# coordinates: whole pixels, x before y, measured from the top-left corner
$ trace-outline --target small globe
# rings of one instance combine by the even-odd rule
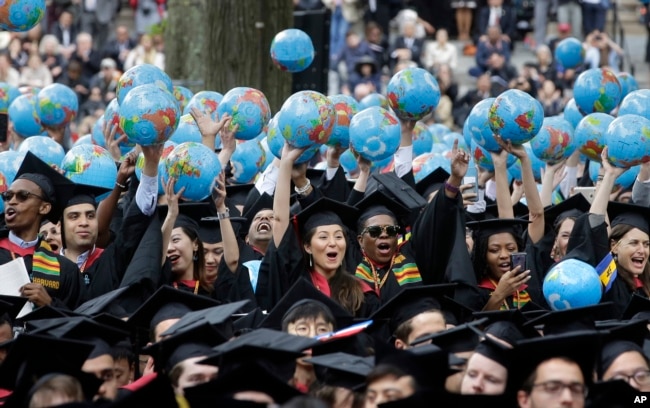
[[[93,144],[92,134],[85,134],[77,139],[73,144],[73,147],[80,144]]]
[[[571,37],[572,38],[566,38],[557,44],[555,50],[555,58],[565,69],[573,69],[578,67],[584,63],[585,51],[582,42],[575,38]]]
[[[638,115],[624,115],[618,117],[611,122],[606,131],[604,141],[608,148],[608,158],[611,163],[618,167],[629,167],[637,165],[650,160],[650,120]]]
[[[554,310],[564,310],[579,307],[583,307],[597,304],[601,298],[602,286],[599,276],[594,267],[584,262],[577,259],[566,259],[552,267],[545,277],[543,284],[543,293],[546,300],[550,307]]]
[[[179,104],[180,111],[183,112],[185,108],[194,94],[191,90],[187,88],[182,86],[174,85],[173,88],[173,94]]]
[[[30,30],[40,23],[46,12],[46,4],[45,0],[5,0],[0,3],[0,28],[7,31],[20,32],[25,32]]]
[[[469,147],[465,141],[464,135],[456,132],[452,132],[443,136],[443,143],[447,146],[449,150],[449,154],[451,155],[451,150],[456,140],[458,141],[458,148],[469,152]],[[471,141],[470,144],[471,146]]]
[[[526,151],[529,158],[530,158],[533,175],[536,180],[541,182],[542,175],[542,171],[546,168],[546,163],[540,159],[533,153],[530,143],[523,144],[523,146]],[[515,180],[522,181],[521,164],[520,160],[516,159],[515,163],[508,168],[509,175],[511,175]]]
[[[244,184],[252,182],[261,170],[266,161],[265,151],[257,140],[239,142],[230,160],[232,168],[232,178],[235,183]]]
[[[442,141],[442,137],[446,134],[451,132],[451,130],[446,126],[442,124],[436,123],[435,123],[428,126],[429,131],[432,135],[434,143]]]
[[[256,89],[244,87],[239,87],[229,90],[223,97],[217,108],[218,117],[222,117],[227,112],[232,118],[229,129],[231,132],[236,124],[239,126],[234,138],[242,140],[249,140],[255,138],[263,129],[268,123],[271,117],[271,113],[269,104],[264,94],[260,91]]]
[[[95,122],[92,127],[91,132],[91,139],[93,144],[106,148],[105,140],[103,132],[103,129],[105,121],[104,116],[100,116]]]
[[[276,34],[272,41],[270,49],[270,56],[274,63],[280,70],[294,73],[303,71],[309,67],[313,61],[315,56],[315,50],[311,39],[308,34],[301,30],[293,28],[284,30]]]
[[[618,117],[627,114],[633,114],[642,116],[650,120],[650,89],[641,89],[630,92],[622,101],[618,110]]]
[[[173,95],[152,84],[138,86],[131,90],[120,105],[119,110],[120,126],[131,143],[147,146],[163,143],[170,138],[178,126],[180,117],[179,105]]]
[[[604,141],[605,135],[608,127],[615,118],[605,113],[596,112],[586,116],[580,121],[575,129],[574,136],[574,141],[580,152],[586,156],[591,160],[600,163],[602,150],[605,146]]]
[[[571,98],[564,108],[563,117],[570,122],[574,128],[575,128],[585,115],[579,110],[574,98]]]
[[[579,109],[586,114],[596,112],[610,113],[621,102],[622,92],[621,86],[614,72],[606,68],[594,68],[585,71],[579,75],[574,84],[574,98]]]
[[[633,166],[621,174],[615,181],[614,189],[620,188],[624,190],[632,187],[640,171],[641,166]]]
[[[386,97],[378,93],[372,93],[362,98],[359,102],[359,109],[360,111],[372,106],[376,106],[381,107],[385,109],[389,109],[390,105]]]
[[[494,171],[494,165],[490,153],[486,150],[481,147],[474,141],[472,141],[470,153],[471,159],[473,159],[477,166],[481,167],[485,170],[492,172]],[[509,168],[514,165],[517,159],[514,155],[508,154],[507,161],[507,167]]]
[[[118,81],[116,90],[118,103],[121,104],[124,99],[131,89],[141,85],[150,84],[154,84],[173,95],[174,90],[172,82],[170,78],[165,72],[153,65],[149,64],[140,64],[131,68],[122,74]]]
[[[29,94],[18,96],[9,106],[8,113],[9,119],[13,124],[14,131],[21,137],[25,138],[31,136],[42,134],[43,130],[41,125],[37,99],[36,96]]]
[[[347,176],[353,178],[357,177],[359,172],[358,163],[353,151],[349,149],[342,153],[339,159],[340,164]]]
[[[490,127],[489,112],[495,98],[486,98],[477,103],[472,109],[467,117],[466,122],[470,136],[480,146],[489,151],[499,152],[501,149],[494,137],[494,133]]]
[[[331,134],[327,142],[327,145],[334,146],[339,146],[347,148],[349,145],[349,127],[352,117],[359,112],[359,105],[353,97],[346,95],[341,94],[331,96],[328,98],[333,105],[336,113],[336,120]]]
[[[363,110],[353,117],[350,127],[350,144],[354,151],[370,162],[380,161],[392,156],[396,152],[400,145],[401,131],[399,120],[392,112],[380,107],[371,107]]]
[[[38,100],[41,123],[46,126],[58,127],[67,125],[75,119],[77,115],[79,106],[78,102],[78,98],[75,92],[66,85],[56,83],[47,86],[40,90],[38,94]]]
[[[433,136],[426,125],[421,122],[416,122],[412,132],[413,156],[419,156],[426,153],[430,152],[433,145]]]
[[[512,89],[501,93],[493,102],[488,113],[489,121],[489,125],[493,132],[498,135],[505,141],[510,141],[514,144],[522,144],[532,139],[540,129],[543,121],[544,113],[541,103],[525,92],[516,89]]]
[[[223,99],[223,94],[213,91],[201,91],[193,95],[183,110],[183,115],[190,114],[192,108],[196,108],[203,113],[211,116],[212,120],[218,120],[217,110],[219,105]]]
[[[18,151],[26,153],[28,150],[40,159],[50,165],[54,165],[59,166],[65,155],[64,148],[58,143],[48,136],[33,136],[24,140],[19,146]]]
[[[0,172],[4,177],[4,181],[7,183],[2,191],[3,185],[0,184],[0,192],[6,191],[9,185],[13,182],[20,167],[25,157],[25,152],[15,151],[11,150],[0,152]]]
[[[443,140],[442,142],[436,143],[433,144],[430,153],[432,153],[443,156],[447,154],[449,152],[450,148],[448,144]]]
[[[573,136],[574,130],[570,123],[561,117],[550,117],[544,119],[542,127],[538,134],[530,142],[534,154],[543,161],[554,164],[568,157],[575,151],[576,147]]]
[[[66,154],[61,162],[60,167],[65,173],[64,174],[67,178],[76,183],[105,188],[112,192],[117,178],[117,168],[111,154],[105,149],[96,145],[83,144],[71,148]],[[96,197],[100,200],[105,197]]]
[[[405,120],[419,120],[433,111],[438,105],[440,98],[440,89],[436,79],[427,70],[420,68],[407,68],[398,72],[392,77],[387,86],[387,96],[390,106],[399,118]]]
[[[274,157],[280,158],[285,141],[284,137],[283,137],[277,124],[279,113],[273,117],[269,123],[267,133],[267,141],[268,147]],[[307,148],[298,158],[295,163],[298,164],[304,163],[310,161],[315,155],[319,151],[320,145],[314,145]]]
[[[415,182],[418,183],[438,168],[442,168],[449,172],[450,170],[450,164],[448,159],[438,154],[430,153],[426,153],[416,157],[413,161],[413,171]]]
[[[189,114],[184,114],[186,115],[181,116],[179,121],[179,125],[171,136],[170,140],[178,144],[186,142],[191,142],[202,143],[202,136],[198,127],[193,117]],[[218,137],[217,140],[221,140]]]
[[[109,131],[116,126],[117,128],[115,135],[116,140],[120,138],[125,135],[125,134],[120,124],[120,113],[119,115],[120,107],[117,98],[114,98],[107,106],[104,115],[104,123],[108,123],[110,127]],[[126,154],[135,147],[135,143],[134,143],[127,138],[125,140],[119,143],[119,147],[122,154]],[[103,139],[103,133],[102,136]]]
[[[182,197],[191,201],[201,201],[210,196],[214,185],[214,180],[222,171],[221,165],[216,154],[203,144],[190,142],[180,144],[175,147],[165,160],[165,171],[162,177],[166,182],[170,177],[176,179],[174,190],[175,194],[179,192],[181,188],[185,188]]]
[[[19,96],[21,96],[20,90],[16,87],[5,82],[0,82],[0,113],[6,114],[11,103]]]
[[[619,82],[621,86],[622,92],[621,98],[623,99],[631,92],[638,90],[639,88],[638,82],[636,80],[630,73],[624,72],[620,72],[616,74],[616,75]]]
[[[276,156],[271,152],[269,147],[268,144],[267,137],[265,137],[259,141],[260,145],[262,148],[264,152],[265,157],[265,161],[260,170],[260,172],[262,172],[272,163]]]
[[[178,144],[168,140],[164,144],[162,153],[159,161],[158,168],[158,176],[163,175],[165,170],[165,159]],[[141,152],[136,160],[135,173],[138,180],[142,179],[141,178],[142,172],[144,168],[145,160],[144,153]],[[161,195],[165,194],[164,187],[162,183],[158,182],[158,194]]]
[[[290,145],[299,148],[311,146],[315,144],[321,145],[327,142],[332,132],[337,118],[334,106],[326,96],[314,91],[301,91],[292,95],[286,100],[277,116],[277,126],[283,137],[287,140]]]

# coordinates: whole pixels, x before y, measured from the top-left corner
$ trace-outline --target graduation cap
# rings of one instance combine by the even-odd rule
[[[414,211],[418,211],[421,207],[414,209],[409,209],[396,200],[387,195],[382,191],[377,190],[368,194],[360,201],[355,205],[360,214],[358,218],[358,225],[362,224],[370,218],[379,215],[388,215],[395,219],[403,227],[409,225]]]
[[[643,350],[644,342],[649,333],[647,327],[647,322],[640,320],[629,322],[611,321],[599,322],[597,328],[604,334],[603,341],[603,346],[600,353],[598,368],[598,373],[600,379],[603,374],[620,355],[627,352],[636,351],[650,363]]]
[[[545,336],[584,330],[596,330],[595,322],[608,314],[612,306],[612,302],[603,302],[595,305],[568,309],[549,312],[541,316],[527,322],[523,325],[533,327],[543,324],[543,331]]]
[[[426,199],[434,192],[439,190],[443,186],[445,182],[451,175],[442,167],[438,167],[432,172],[416,183],[416,190],[420,195]]]
[[[429,342],[451,353],[458,353],[462,352],[473,351],[480,341],[480,337],[476,330],[476,326],[483,324],[486,320],[480,320],[473,322],[464,324],[445,331],[422,337],[414,341],[410,346],[415,346]]]
[[[29,322],[33,322],[41,320],[47,320],[59,318],[66,318],[71,317],[78,316],[78,314],[64,309],[54,307],[50,305],[46,305],[38,308],[26,315],[17,320],[21,321],[19,322],[28,323],[27,328],[31,327],[30,326]]]
[[[551,226],[555,231],[559,227],[564,220],[568,218],[576,218],[583,214],[588,213],[591,206],[589,202],[582,194],[576,194],[565,200],[560,203],[548,206],[544,210],[544,215],[546,224]]]
[[[154,406],[157,408],[178,408],[177,398],[168,376],[160,375],[155,375],[151,380],[141,387],[121,398],[119,398],[109,405],[112,408],[119,408],[123,407],[127,408],[136,407]]]
[[[327,170],[323,169],[308,168],[306,171],[306,176],[310,181],[312,186],[317,187],[321,185],[322,183],[323,176],[325,175],[326,171]]]
[[[356,224],[358,216],[358,212],[355,208],[328,198],[324,197],[319,199],[298,213],[295,217],[302,237],[307,232],[319,226],[338,224],[346,227],[352,231],[356,231]]]
[[[427,200],[423,197],[414,189],[410,185],[400,178],[393,172],[387,173],[373,174],[368,181],[365,193],[365,197],[377,190],[381,191],[390,198],[398,202],[405,207],[417,214],[421,208],[427,204]]]
[[[96,208],[98,204],[96,198],[111,191],[111,189],[107,188],[89,185],[85,184],[75,183],[73,187],[73,192],[66,202],[62,203],[63,209],[72,206],[80,204],[90,204]]]
[[[512,348],[507,347],[503,344],[488,335],[486,335],[479,343],[475,349],[475,353],[490,359],[508,369],[513,361],[512,358]]]
[[[219,243],[223,241],[220,222],[219,218],[215,216],[201,218],[198,222],[199,226],[198,233],[199,240],[204,243],[213,244]],[[236,236],[240,234],[240,227],[248,221],[242,217],[229,217],[234,232]]]
[[[203,309],[197,311],[189,312],[167,330],[160,335],[166,336],[173,336],[190,330],[194,327],[203,324],[208,324],[215,327],[215,328],[223,338],[224,341],[228,341],[233,335],[231,316],[249,302],[249,300],[244,300]]]
[[[236,319],[233,323],[233,329],[235,332],[235,337],[243,333],[254,329],[260,326],[266,317],[261,308],[257,307],[250,312]]]
[[[508,232],[517,237],[521,236],[524,228],[526,228],[530,223],[530,221],[516,218],[512,219],[496,218],[487,218],[481,221],[467,222],[466,226],[476,232],[478,236],[478,239],[486,239],[491,236],[499,233]]]
[[[57,223],[61,217],[65,203],[72,197],[75,189],[75,183],[68,179],[32,153],[28,151],[25,156],[22,163],[17,172],[14,180],[24,179],[32,182],[38,186],[41,190],[43,200],[51,204],[51,210],[45,217],[54,223]]]
[[[507,309],[509,310],[486,311],[476,312],[473,314],[475,318],[480,319],[486,318],[487,320],[484,325],[484,330],[486,334],[490,334],[512,345],[526,338],[534,338],[540,336],[539,332],[533,327],[524,325],[528,320],[524,315],[521,309]]]
[[[317,367],[316,374],[320,382],[327,385],[345,388],[352,390],[358,390],[364,386],[368,374],[374,368],[374,357],[361,357],[356,355],[340,352],[328,354],[312,357],[303,361],[309,363]]]
[[[398,368],[407,374],[413,376],[419,387],[423,388],[444,389],[445,380],[451,372],[449,368],[449,351],[441,348],[435,345],[429,344],[404,350],[399,350],[389,346],[385,346],[378,344],[376,350],[375,365],[390,365]]]
[[[294,308],[307,302],[319,302],[321,306],[329,310],[332,314],[335,320],[335,325],[334,329],[340,329],[349,326],[353,320],[353,316],[330,298],[315,288],[313,284],[304,278],[300,278],[296,282],[276,304],[259,326],[260,327],[281,330],[285,318]]]
[[[627,408],[631,406],[636,396],[639,395],[639,391],[631,386],[627,381],[621,380],[609,380],[611,381],[597,382],[589,386],[589,393],[587,397],[587,402],[585,405],[591,408]]]
[[[649,207],[610,201],[607,208],[607,212],[610,220],[610,224],[612,228],[618,225],[629,225],[638,229],[650,235],[650,228],[649,223],[650,211]]]
[[[21,311],[28,300],[28,299],[24,297],[16,296],[0,295],[0,316],[5,315],[13,322]]]
[[[242,224],[241,232],[243,235],[247,234],[249,230],[253,220],[258,213],[263,210],[273,210],[273,196],[266,193],[262,193],[250,206],[244,208],[242,217],[246,219],[246,223]]]
[[[230,184],[226,185],[226,205],[229,209],[231,213],[231,216],[242,215],[242,211],[241,211],[236,207],[239,206],[244,207],[252,190],[255,186],[254,182],[249,184]]]
[[[124,339],[128,337],[129,333],[104,324],[101,324],[85,317],[78,317],[69,320],[68,323],[46,330],[38,331],[41,333],[60,338],[74,339],[84,341],[93,344],[94,348],[88,358],[92,359],[105,354],[112,354],[112,346]]]
[[[637,294],[633,294],[628,304],[621,317],[622,320],[635,320],[639,319],[647,321],[650,320],[650,299],[644,297]]]

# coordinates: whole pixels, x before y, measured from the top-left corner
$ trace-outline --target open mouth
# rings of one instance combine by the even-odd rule
[[[50,247],[52,251],[53,252],[58,253],[59,247],[57,244],[53,243],[49,243]]]
[[[644,267],[645,262],[645,258],[643,257],[632,257],[631,260],[632,265],[636,266],[635,267],[640,269]]]
[[[171,255],[173,256],[169,256],[168,258],[171,264],[176,264],[180,258],[180,256],[178,255]]]
[[[6,221],[10,220],[14,218],[16,214],[16,210],[15,209],[10,207],[5,210],[5,219]]]
[[[383,242],[382,243],[378,243],[377,246],[378,252],[383,255],[386,255],[390,253],[391,251],[391,246],[389,243]]]
[[[270,223],[266,222],[263,222],[258,225],[257,230],[259,232],[271,232],[272,228]]]
[[[326,252],[327,260],[331,262],[336,261],[338,257],[338,253],[334,251],[330,251],[332,252]]]
[[[503,262],[498,264],[499,269],[500,269],[505,272],[507,272],[511,270],[511,263],[509,262]]]

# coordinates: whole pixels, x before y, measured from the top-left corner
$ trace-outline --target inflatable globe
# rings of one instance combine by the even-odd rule
[[[181,86],[173,85],[173,94],[179,104],[179,108],[181,112],[183,112],[190,100],[195,94],[189,89],[185,87]]]
[[[120,105],[115,97],[107,106],[104,115],[104,123],[109,123],[109,131],[111,131],[113,127],[117,127],[115,135],[116,140],[123,136],[125,134],[120,124],[120,113],[119,115]],[[128,138],[123,141],[119,143],[119,147],[122,154],[126,154],[135,147],[135,143],[131,142]]]
[[[98,145],[105,148],[106,147],[105,142],[104,134],[103,133],[103,129],[105,121],[104,120],[104,116],[100,116],[95,122],[92,127],[91,132],[91,139],[93,144]]]
[[[489,121],[489,112],[495,98],[486,98],[476,104],[471,110],[466,120],[466,124],[471,138],[480,146],[489,151],[499,152],[501,149],[496,140]]]
[[[413,156],[418,156],[431,151],[433,144],[433,136],[426,125],[421,122],[417,122],[414,127],[412,133],[413,152]]]
[[[92,138],[92,134],[87,134],[80,137],[74,142],[73,147],[80,144],[92,144],[93,142]]]
[[[158,168],[158,175],[161,176],[164,174],[165,168],[165,159],[178,144],[168,140],[164,144],[162,153],[159,161]],[[135,170],[135,174],[138,180],[142,179],[141,178],[142,172],[144,168],[145,160],[144,154],[140,153],[136,160]],[[164,186],[159,179],[158,184],[158,195],[165,195]]]
[[[451,132],[451,130],[446,126],[442,124],[436,123],[435,123],[428,126],[428,131],[432,134],[433,140],[434,142],[438,142],[442,140],[442,136],[446,134]]]
[[[46,163],[51,166],[54,165],[59,166],[65,156],[65,152],[62,146],[51,138],[47,136],[32,136],[21,143],[18,149],[19,152],[25,152],[29,151]]]
[[[252,182],[261,170],[266,161],[265,153],[260,143],[256,140],[251,140],[238,143],[236,148],[230,160],[232,168],[232,178],[235,183],[244,184]]]
[[[594,267],[582,261],[575,259],[568,259],[560,262],[551,268],[544,279],[543,286],[543,293],[546,300],[550,307],[554,310],[563,310],[594,305],[600,301],[602,292],[602,286],[599,276]]]
[[[633,114],[642,116],[650,120],[650,89],[641,89],[630,92],[622,101],[618,110],[618,117],[627,114]]]
[[[635,91],[639,89],[638,83],[634,77],[629,73],[625,72],[620,72],[616,74],[616,75],[619,82],[621,86],[622,92],[622,99],[626,97],[629,93]]]
[[[376,172],[384,174],[390,172],[394,172],[394,157],[391,156],[379,161],[373,162],[370,168],[370,172]]]
[[[0,28],[7,31],[21,32],[25,32],[30,30],[39,24],[46,12],[46,4],[45,0],[5,0],[0,3]]]
[[[280,70],[293,73],[303,71],[311,65],[315,56],[315,50],[311,39],[308,34],[301,30],[293,28],[284,30],[276,34],[272,41],[270,49],[270,55],[273,62]]]
[[[358,163],[353,151],[348,149],[342,153],[339,159],[339,163],[348,177],[355,178],[357,177],[359,172]]]
[[[542,171],[546,168],[546,163],[540,159],[533,153],[530,143],[523,144],[523,146],[526,151],[531,163],[534,179],[541,182],[542,175]],[[510,176],[519,181],[522,181],[521,164],[520,159],[516,159],[515,163],[507,169]]]
[[[38,107],[38,102],[36,96],[29,94],[18,96],[9,106],[8,113],[9,120],[13,123],[13,129],[17,135],[24,138],[40,134],[44,131],[41,125]]]
[[[7,184],[2,191],[6,191],[8,184],[9,186],[13,182],[20,167],[25,157],[25,152],[21,152],[9,150],[10,151],[6,151],[0,152],[0,174],[2,174]],[[2,185],[0,185],[0,190],[2,189]]]
[[[565,119],[571,123],[574,129],[582,119],[584,115],[578,108],[574,99],[572,97],[566,105],[564,109],[563,115]]]
[[[173,95],[174,90],[172,82],[170,78],[165,72],[153,65],[149,64],[140,64],[131,68],[122,74],[118,81],[116,90],[118,103],[121,104],[124,99],[131,89],[141,85],[150,84],[154,84]]]
[[[464,135],[456,132],[446,134],[443,138],[443,142],[447,145],[449,149],[452,149],[455,141],[458,140],[458,148],[464,150],[469,151],[469,146],[467,146],[465,142]]]
[[[399,118],[405,120],[419,120],[433,111],[438,105],[440,98],[440,89],[436,79],[427,70],[420,68],[407,68],[398,72],[392,77],[387,86],[387,98],[392,109]]]
[[[638,115],[624,115],[618,117],[611,122],[606,131],[604,141],[608,148],[608,158],[611,163],[618,167],[631,167],[645,162],[650,161],[650,120]]]
[[[11,103],[19,96],[21,96],[20,90],[16,87],[5,82],[0,82],[0,113],[6,114]]]
[[[586,156],[593,161],[600,162],[602,149],[605,145],[604,142],[605,134],[609,125],[615,119],[611,116],[604,113],[596,112],[585,116],[579,123],[574,132],[574,139],[576,147]]]
[[[537,157],[546,162],[553,164],[569,157],[575,151],[576,147],[573,138],[574,130],[570,123],[561,117],[550,117],[544,119],[542,127],[537,136],[530,141],[533,152]]]
[[[565,38],[556,45],[555,52],[555,58],[565,69],[573,69],[578,67],[583,64],[585,55],[585,50],[582,44],[582,42],[575,38]]]
[[[462,132],[462,133],[464,141],[467,146],[470,146],[472,140],[471,133],[469,125],[469,123],[466,119],[463,125]]]
[[[532,139],[540,129],[544,118],[544,112],[541,103],[525,92],[515,89],[511,89],[500,94],[493,102],[489,110],[488,118],[491,130],[502,138],[505,142],[510,141],[514,144],[522,144]]]
[[[285,141],[284,137],[283,137],[277,124],[279,113],[274,117],[272,118],[268,125],[267,138],[266,138],[269,150],[275,157],[280,158]],[[298,158],[295,163],[298,164],[304,163],[310,161],[315,155],[319,151],[320,145],[313,145],[305,150]]]
[[[369,107],[374,106],[382,107],[389,110],[390,106],[388,100],[386,97],[378,93],[372,93],[362,98],[359,102],[359,110],[363,110]]]
[[[217,108],[218,117],[222,117],[226,112],[232,117],[229,130],[232,131],[235,125],[239,125],[235,138],[242,140],[249,140],[255,138],[263,129],[268,123],[271,117],[270,107],[266,98],[262,92],[256,89],[244,87],[238,87],[230,90],[223,97]]]
[[[579,109],[586,114],[596,112],[610,113],[621,102],[622,92],[621,86],[614,72],[606,68],[594,68],[585,71],[579,75],[574,84],[574,98]]]
[[[300,148],[311,146],[315,144],[320,145],[327,142],[332,132],[336,119],[336,115],[333,104],[323,95],[314,91],[300,91],[290,96],[284,103],[276,119],[278,128],[281,132],[282,136],[287,140],[290,145]]]
[[[329,97],[330,102],[333,104],[336,114],[336,120],[329,139],[328,138],[327,145],[334,146],[339,146],[347,148],[349,145],[349,127],[352,117],[359,112],[359,104],[351,96],[340,94],[338,95],[334,95]]]
[[[214,91],[201,91],[193,95],[183,110],[183,115],[190,114],[192,108],[196,108],[203,113],[211,116],[212,120],[216,121],[218,120],[217,109],[223,99],[223,95]]]
[[[65,173],[64,174],[67,178],[76,183],[105,188],[112,192],[117,178],[117,168],[111,154],[105,149],[99,146],[84,144],[73,147],[69,150],[61,162],[60,167]],[[98,201],[104,198],[110,193],[106,193],[104,196],[97,197]]]
[[[450,150],[450,148],[448,144],[444,141],[443,141],[439,143],[434,143],[432,146],[430,153],[432,153],[443,156],[447,155]]]
[[[264,151],[265,161],[260,170],[260,174],[261,173],[272,163],[275,158],[275,156],[270,150],[269,145],[268,147],[267,137],[265,137],[259,141],[260,145]]]
[[[222,169],[220,163],[216,154],[207,147],[199,143],[188,142],[177,145],[165,159],[165,170],[163,177],[165,182],[171,178],[177,179],[174,188],[174,192],[178,193],[181,188],[185,188],[182,197],[191,201],[201,201],[210,196],[215,183],[214,182],[215,178],[219,175]]]
[[[178,103],[174,96],[152,84],[138,86],[131,90],[120,105],[119,109],[120,127],[124,132],[131,143],[146,146],[161,144],[170,138],[179,124],[180,114]]]
[[[193,117],[189,114],[184,114],[186,115],[181,116],[179,121],[179,125],[171,136],[170,140],[177,144],[188,142],[202,143],[202,136],[200,131]],[[219,141],[220,137],[215,140]]]
[[[485,170],[492,172],[494,171],[494,166],[490,152],[477,145],[476,142],[472,141],[470,152],[471,160],[472,158],[477,165]],[[517,159],[514,155],[508,154],[506,166],[509,168],[514,165]]]
[[[370,107],[360,112],[353,117],[350,127],[350,144],[354,151],[370,162],[380,161],[392,156],[399,149],[401,134],[401,127],[398,119],[392,112],[380,107]]]
[[[38,99],[40,118],[42,124],[46,126],[59,127],[64,126],[71,122],[76,118],[79,108],[77,95],[72,89],[65,85],[57,83],[53,83],[40,90],[38,94]]]
[[[416,157],[413,161],[413,168],[412,166],[415,182],[418,183],[438,168],[440,167],[444,169],[448,172],[450,171],[450,164],[448,159],[440,155],[432,153],[426,153]]]

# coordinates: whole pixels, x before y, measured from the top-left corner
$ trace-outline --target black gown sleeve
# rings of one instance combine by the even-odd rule
[[[161,222],[157,214],[154,214],[149,223],[147,228],[132,257],[121,280],[120,287],[125,287],[137,282],[145,283],[153,288],[157,288],[170,280],[172,275],[165,277],[161,271],[162,253],[162,245]]]
[[[345,173],[341,166],[339,166],[334,176],[331,180],[327,180],[326,173],[322,175],[317,189],[322,193],[322,196],[341,202],[346,202],[348,196],[350,192],[350,188],[346,178]]]

